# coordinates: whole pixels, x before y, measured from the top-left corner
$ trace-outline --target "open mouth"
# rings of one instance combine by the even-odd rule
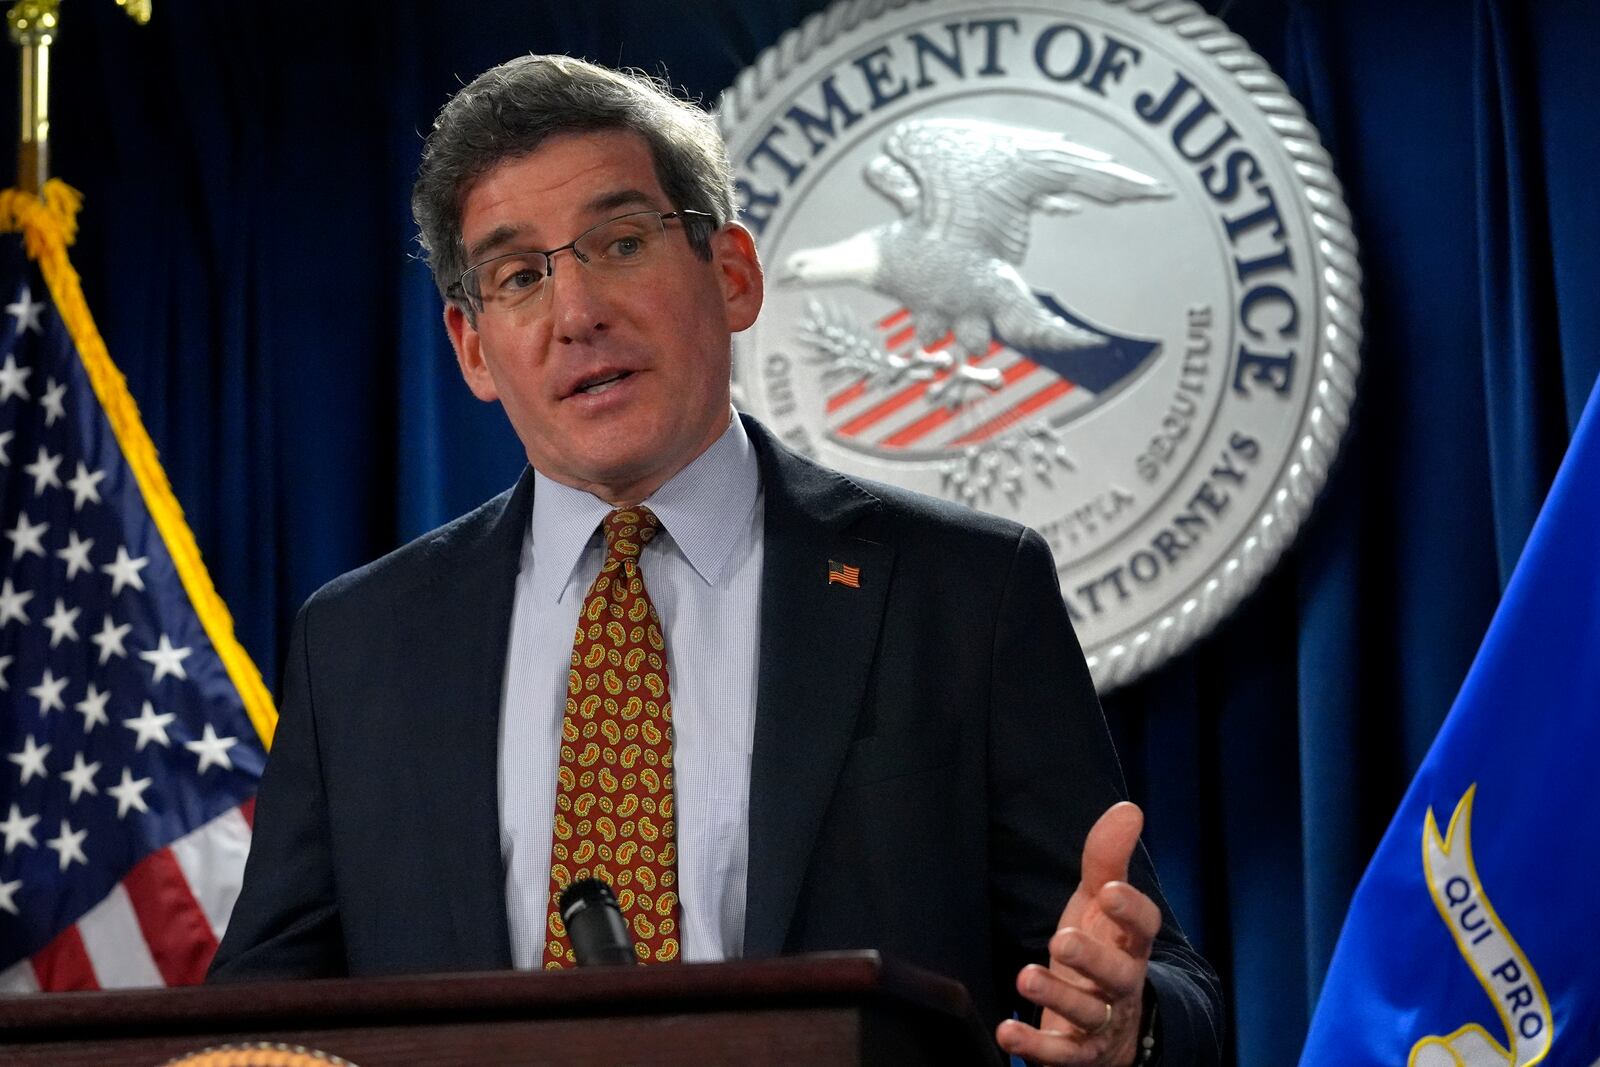
[[[619,382],[624,380],[632,375],[633,371],[622,371],[581,384],[574,391],[574,395],[597,395],[606,391]]]

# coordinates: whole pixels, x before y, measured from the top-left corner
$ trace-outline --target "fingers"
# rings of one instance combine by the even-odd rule
[[[1006,1052],[1026,1058],[1031,1063],[1057,1065],[1092,1065],[1096,1067],[1133,1062],[1141,1000],[1139,996],[1111,1000],[1036,965],[1025,968],[1018,978],[1018,989],[1029,999],[1045,1007],[1038,1028],[1015,1021],[1003,1022],[996,1032],[997,1041]]]
[[[1113,946],[1089,938],[1080,931],[1064,931],[1052,940],[1052,950],[1075,961],[1073,970],[1061,972],[1031,964],[1018,975],[1017,988],[1022,995],[1044,1009],[1038,1028],[1014,1020],[1000,1024],[995,1038],[1004,1050],[1036,1064],[1069,1065],[1127,1063],[1133,1060],[1143,992],[1144,960],[1135,960]],[[1090,980],[1091,970],[1101,976]]]
[[[1081,883],[1094,891],[1110,881],[1127,881],[1130,861],[1142,830],[1143,818],[1141,809],[1131,802],[1123,801],[1111,807],[1098,819],[1086,837],[1082,860]]]
[[[1161,912],[1149,897],[1122,881],[1104,885],[1094,901],[1112,924],[1099,935],[1074,927],[1059,930],[1049,943],[1050,968],[1030,964],[1018,974],[1017,991],[1044,1010],[1039,1028],[1004,1024],[995,1036],[1007,1051],[1042,1064],[1101,1064],[1107,1052],[1129,1051],[1143,996],[1150,944],[1160,927]],[[1108,929],[1117,932],[1113,939],[1102,935]]]
[[[1134,956],[1116,946],[1094,939],[1078,929],[1069,929],[1058,932],[1049,944],[1052,960],[1070,967],[1085,979],[1101,1001],[1112,1001],[1128,997],[1142,989],[1146,968],[1143,956]],[[1087,1020],[1091,1027],[1099,1022],[1091,1017]],[[1019,984],[1019,991],[1028,994]]]
[[[1101,910],[1109,921],[1115,925],[1117,943],[1128,954],[1141,959],[1147,958],[1153,943],[1160,931],[1162,923],[1162,912],[1150,897],[1126,882],[1112,882],[1101,887],[1097,900]]]
[[[1029,965],[1018,974],[1017,990],[1030,1001],[1075,1027],[1077,1032],[1071,1036],[1093,1036],[1106,1026],[1107,1004],[1117,998],[1109,992],[1076,983],[1039,965]],[[1053,1027],[1059,1024],[1047,1014],[1044,1019]]]
[[[1124,802],[1112,806],[1097,820],[1085,838],[1080,881],[1062,913],[1061,927],[1049,943],[1050,966],[1029,965],[1018,976],[1017,989],[1026,999],[1044,1009],[1038,1028],[1014,1020],[1001,1023],[995,1037],[1005,1051],[1037,1063],[1080,1065],[1132,1062],[1150,950],[1162,926],[1161,911],[1151,898],[1128,883],[1130,863],[1143,826],[1143,814],[1135,804]]]
[[[996,1029],[996,1041],[1007,1054],[1022,1057],[1030,1063],[1057,1065],[1061,1067],[1080,1067],[1099,1063],[1104,1050],[1099,1044],[1089,1045],[1072,1036],[1056,1031],[1037,1029],[1015,1020],[1006,1020]]]

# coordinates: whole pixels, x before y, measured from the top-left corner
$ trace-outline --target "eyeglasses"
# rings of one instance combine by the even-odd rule
[[[575,259],[589,270],[603,276],[620,275],[656,262],[664,249],[666,223],[677,219],[687,227],[691,218],[699,225],[708,225],[715,217],[692,209],[668,212],[644,211],[622,215],[591,227],[566,245],[543,251],[519,251],[496,256],[467,268],[455,287],[477,313],[537,306],[544,302],[557,253],[570,249]]]

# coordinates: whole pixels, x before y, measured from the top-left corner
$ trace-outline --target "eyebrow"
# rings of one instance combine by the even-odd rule
[[[641,190],[630,188],[600,195],[591,200],[586,206],[586,210],[593,215],[611,211],[621,207],[632,206],[642,206],[652,210],[658,208],[653,198]]]
[[[501,224],[467,249],[467,261],[469,265],[480,261],[485,254],[509,244],[527,229],[521,225]]]
[[[630,188],[602,194],[590,200],[583,208],[588,215],[600,215],[624,207],[636,206],[653,210],[658,209],[654,199],[643,191]],[[510,245],[524,234],[529,228],[525,225],[503,224],[495,228],[467,249],[468,264],[479,262],[485,255]]]

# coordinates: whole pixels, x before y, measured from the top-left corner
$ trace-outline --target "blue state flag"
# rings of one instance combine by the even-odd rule
[[[1308,1036],[1300,1067],[1524,1067],[1590,1067],[1600,1060],[1600,679],[1600,390],[1597,385],[1464,686],[1355,894]]]
[[[43,199],[11,189],[0,193],[0,730],[0,993],[187,984],[200,981],[228,921],[249,845],[253,799],[274,717],[269,696],[237,640],[124,383],[95,330],[66,254],[78,206],[75,192],[52,181]]]

